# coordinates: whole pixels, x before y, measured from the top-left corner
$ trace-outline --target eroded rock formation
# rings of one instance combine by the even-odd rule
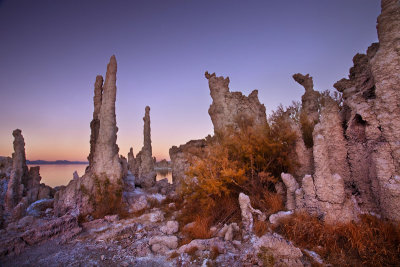
[[[233,125],[234,129],[238,127],[238,121],[244,120],[255,125],[264,125],[267,123],[266,118],[266,110],[264,105],[259,102],[258,95],[258,90],[255,90],[250,93],[248,97],[244,96],[241,92],[229,92],[229,77],[225,78],[216,76],[215,73],[210,74],[206,71],[205,76],[208,80],[209,84],[210,92],[213,101],[208,111],[214,126],[214,133],[225,133],[228,127]]]
[[[178,147],[174,146],[169,149],[169,153],[171,161],[172,173],[172,177],[174,185],[179,186],[187,177],[184,173],[190,168],[191,162],[197,159],[201,158],[205,155],[206,145],[206,139],[200,139],[198,140],[192,140],[185,144]]]
[[[25,147],[25,142],[20,130],[17,129],[13,131],[14,140],[13,144],[14,148],[14,152],[12,156],[13,161],[13,165],[6,195],[5,202],[5,206],[6,210],[10,211],[14,209],[21,200],[23,196],[24,190],[24,184],[26,187],[29,177],[28,168],[26,164]]]
[[[93,158],[95,153],[97,139],[98,139],[100,124],[99,115],[102,102],[103,88],[103,78],[101,75],[97,75],[94,87],[94,98],[93,96],[94,107],[93,118],[90,124],[91,131],[90,142],[90,153],[88,157],[89,164],[89,168],[91,168],[93,164],[94,160]]]
[[[145,115],[143,118],[144,124],[144,128],[143,132],[144,136],[144,144],[140,152],[138,153],[134,162],[135,168],[135,177],[138,178],[134,181],[140,186],[148,188],[154,185],[156,181],[156,173],[154,170],[154,161],[152,155],[151,135],[150,118],[150,107],[146,105],[145,111]]]
[[[302,97],[302,108],[301,113],[302,113],[307,116],[306,117],[309,122],[314,124],[318,122],[319,118],[319,102],[318,100],[320,96],[320,93],[314,90],[313,78],[308,74],[304,75],[303,75],[299,73],[293,75],[293,79],[305,88],[305,92]]]
[[[32,203],[40,199],[53,197],[54,191],[52,188],[44,184],[40,184],[41,179],[39,167],[32,167],[28,170],[25,153],[25,143],[20,129],[13,130],[14,142],[14,152],[12,156],[12,167],[9,166],[10,161],[6,161],[5,168],[6,168],[5,175],[1,180],[2,185],[0,207],[0,227],[5,222],[7,224],[16,221],[25,216],[27,207]],[[4,188],[7,188],[6,192],[4,192]]]
[[[359,204],[363,209],[381,213],[384,217],[400,221],[400,146],[399,142],[400,136],[400,108],[398,104],[400,100],[399,53],[400,45],[399,41],[400,32],[399,28],[400,22],[400,5],[398,1],[392,0],[384,0],[382,4],[382,11],[379,17],[377,26],[379,43],[371,45],[368,49],[366,55],[358,54],[353,58],[354,65],[350,70],[349,78],[338,81],[334,86],[339,91],[343,93],[344,104],[342,112],[343,121],[346,129],[345,134],[348,141],[348,156],[350,165],[351,175],[348,186],[357,198]]]
[[[253,218],[253,214],[257,214],[259,222],[260,221],[264,221],[266,220],[266,216],[260,210],[256,209],[254,209],[251,205],[249,196],[245,195],[244,193],[240,193],[238,198],[239,204],[241,210],[242,222],[244,230],[243,233],[244,238],[247,238],[253,235],[253,226],[254,222]]]
[[[94,208],[92,201],[96,195],[98,195],[104,185],[109,184],[117,188],[121,186],[123,176],[127,174],[126,160],[119,157],[118,153],[119,149],[116,143],[118,129],[116,125],[115,105],[116,97],[116,81],[117,63],[114,55],[107,66],[106,78],[104,85],[102,83],[103,79],[100,75],[96,77],[94,92],[94,106],[93,119],[91,123],[91,148],[89,158],[89,167],[84,175],[75,179],[71,180],[68,186],[57,192],[55,196],[55,214],[62,215],[69,211],[75,215],[92,213]]]
[[[100,109],[98,116],[100,123],[97,140],[96,141],[93,157],[93,163],[92,168],[93,174],[100,176],[104,175],[114,183],[121,179],[121,174],[122,170],[118,155],[119,149],[116,143],[118,129],[116,125],[115,105],[116,97],[116,81],[117,63],[114,54],[110,59],[107,69],[106,78],[103,87],[103,92]],[[95,99],[95,113],[98,109],[98,104]],[[95,93],[99,90],[95,86]]]
[[[133,148],[131,147],[129,152],[128,155],[128,170],[131,171],[132,175],[133,174],[136,178],[138,174],[136,172],[137,168],[136,167],[136,160],[134,155]]]

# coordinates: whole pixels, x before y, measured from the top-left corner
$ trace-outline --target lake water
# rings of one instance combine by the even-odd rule
[[[64,185],[68,185],[69,181],[73,179],[73,171],[77,171],[79,176],[82,176],[85,172],[87,165],[83,164],[48,164],[44,165],[28,165],[28,167],[35,166],[40,166],[40,174],[42,178],[41,182],[52,187]],[[157,171],[157,175],[156,180],[160,180],[167,177],[169,182],[172,183],[172,173],[169,171]]]

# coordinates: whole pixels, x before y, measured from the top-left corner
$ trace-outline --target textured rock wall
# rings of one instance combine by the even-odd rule
[[[210,92],[213,101],[208,111],[214,126],[214,133],[222,133],[226,132],[228,126],[232,126],[236,129],[238,119],[244,119],[248,121],[252,121],[254,125],[264,125],[267,123],[266,118],[266,110],[264,105],[259,102],[258,95],[258,91],[254,90],[248,97],[239,92],[229,92],[229,77],[225,78],[216,76],[215,73],[210,74],[206,71],[205,76],[208,80],[209,84]]]
[[[365,210],[381,213],[384,217],[400,221],[400,146],[399,142],[400,136],[400,95],[399,91],[400,81],[399,73],[400,57],[399,53],[400,45],[399,41],[400,33],[400,2],[393,0],[382,0],[382,11],[379,17],[377,26],[379,43],[370,45],[366,55],[358,54],[353,58],[354,65],[350,70],[349,78],[338,81],[334,86],[339,91],[343,93],[344,105],[342,112],[342,116],[346,130],[345,134],[348,141],[348,155],[351,172],[348,188],[352,190],[361,208]]]
[[[400,118],[400,52],[400,5],[399,1],[393,0],[382,0],[382,11],[379,17],[377,26],[379,42],[379,47],[375,55],[371,60],[371,68],[375,83],[375,90],[376,98],[374,107],[377,120],[379,121],[381,136],[385,142],[376,147],[376,154],[373,156],[376,163],[376,174],[378,179],[380,190],[380,206],[383,211],[384,216],[391,219],[400,220]]]
[[[295,145],[294,149],[289,156],[293,162],[298,162],[298,167],[294,171],[294,175],[299,181],[304,175],[313,173],[313,164],[312,149],[306,147],[303,139],[301,130],[300,125],[291,119],[292,118],[287,117],[287,121],[289,124],[291,129],[295,135]]]
[[[288,209],[293,206],[294,197],[297,209],[304,209],[323,218],[328,222],[349,221],[355,219],[360,212],[373,212],[393,220],[400,221],[400,142],[400,87],[400,41],[400,2],[393,0],[382,0],[382,14],[378,18],[378,31],[379,43],[372,44],[368,49],[366,54],[357,54],[353,59],[354,66],[350,70],[349,78],[338,81],[334,87],[343,94],[343,105],[340,111],[333,99],[323,98],[312,90],[312,77],[296,74],[292,77],[307,89],[302,98],[302,114],[306,114],[311,123],[317,123],[313,131],[313,149],[314,171],[312,176],[306,175],[303,179],[300,187],[293,192],[294,186],[287,181]],[[318,112],[322,103],[323,109]]]

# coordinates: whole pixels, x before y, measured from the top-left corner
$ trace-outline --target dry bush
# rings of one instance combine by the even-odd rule
[[[222,223],[237,222],[241,221],[240,210],[238,200],[239,193],[242,192],[250,196],[254,207],[266,212],[275,212],[283,208],[280,198],[275,194],[275,183],[280,180],[280,172],[290,172],[297,164],[290,159],[289,154],[294,146],[295,136],[289,127],[279,129],[277,125],[253,126],[251,121],[240,117],[237,121],[238,128],[232,128],[222,135],[218,134],[207,141],[206,157],[195,160],[187,173],[189,178],[182,182],[182,187],[180,191],[185,196],[185,200],[180,221],[187,223],[193,221],[196,216],[207,218],[212,225]],[[276,124],[282,122],[277,118]]]
[[[359,222],[352,222],[344,224],[332,225],[325,224],[317,218],[304,213],[300,213],[290,218],[283,219],[280,224],[275,230],[294,242],[298,246],[315,251],[328,263],[341,266],[394,266],[399,264],[400,260],[400,224],[396,225],[388,221],[382,220],[370,215],[362,215]]]
[[[268,225],[269,224],[265,221],[260,221],[256,220],[254,223],[254,233],[259,237],[260,237],[267,233],[269,228]]]
[[[273,214],[284,209],[284,206],[282,196],[277,193],[271,192],[266,192],[264,195],[267,209],[268,207],[268,212],[271,214]]]
[[[190,239],[190,241],[196,239],[207,239],[212,237],[212,234],[210,230],[210,220],[211,219],[200,216],[196,216],[193,226],[185,228],[182,231],[183,234],[186,235],[187,239]]]

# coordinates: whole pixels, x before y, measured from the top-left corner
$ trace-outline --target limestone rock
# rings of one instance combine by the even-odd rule
[[[216,237],[217,238],[205,239],[197,239],[193,240],[188,244],[182,246],[178,248],[177,252],[180,254],[189,252],[190,251],[194,249],[192,248],[196,248],[200,251],[208,250],[211,251],[213,247],[217,249],[219,253],[224,253],[225,242]]]
[[[347,184],[347,188],[356,198],[358,203],[363,210],[382,214],[385,218],[400,221],[400,184],[396,178],[400,172],[400,145],[398,141],[400,137],[400,108],[398,104],[400,100],[399,86],[400,82],[399,74],[399,51],[400,45],[399,41],[400,6],[397,0],[384,0],[381,5],[382,11],[379,17],[377,26],[379,43],[371,45],[368,49],[366,55],[358,54],[353,58],[354,65],[350,70],[349,78],[338,81],[334,86],[339,91],[343,92],[343,102],[342,116],[346,130],[345,134],[348,141],[348,155],[351,172],[351,176]]]
[[[20,129],[13,130],[14,142],[14,152],[12,156],[13,161],[13,165],[6,195],[5,202],[5,206],[7,210],[11,210],[19,203],[23,196],[24,188],[29,178],[28,169],[26,164],[25,149],[25,143]]]
[[[98,186],[102,186],[106,182],[117,188],[121,186],[122,180],[127,173],[125,166],[122,166],[126,163],[121,161],[118,154],[119,149],[116,143],[118,129],[116,125],[115,105],[116,97],[116,81],[117,63],[114,55],[112,56],[108,65],[105,82],[102,84],[103,80],[100,75],[96,77],[94,103],[94,107],[91,137],[91,148],[89,158],[89,167],[84,175],[78,179],[71,180],[69,184],[55,193],[55,214],[60,215],[70,212],[75,215],[82,214],[90,214],[94,208],[90,200],[97,194]]]
[[[170,235],[175,233],[178,232],[179,227],[179,223],[176,221],[168,221],[165,225],[160,228],[160,231],[164,233],[165,234]]]
[[[313,79],[309,74],[305,75],[303,75],[299,73],[293,75],[293,79],[305,88],[305,92],[302,97],[302,108],[301,113],[303,113],[307,118],[309,122],[314,124],[318,122],[319,118],[319,111],[318,113],[319,105],[319,101],[320,93],[316,91],[314,91],[313,86]]]
[[[175,236],[154,236],[150,238],[149,243],[153,252],[161,254],[165,254],[167,252],[172,249],[176,249],[178,246],[178,238]]]
[[[64,242],[68,240],[72,237],[81,232],[81,229],[78,224],[77,218],[69,215],[65,215],[65,216],[52,220],[38,227],[26,232],[22,234],[22,239],[30,245],[38,243],[42,241],[51,239],[57,237],[61,237],[61,242]]]
[[[270,253],[271,253],[275,260],[276,261],[282,264],[276,264],[279,266],[303,266],[301,259],[303,255],[300,249],[296,247],[289,241],[285,239],[281,236],[275,233],[271,234],[269,233],[259,238],[255,241],[253,246],[257,254],[260,253],[265,253],[262,248],[264,248]]]
[[[27,209],[27,215],[38,217],[45,214],[46,209],[51,208],[52,208],[54,203],[54,199],[40,199],[40,200],[33,202]]]
[[[307,148],[305,144],[299,124],[295,123],[290,119],[291,130],[294,132],[296,139],[295,138],[294,156],[295,162],[298,162],[299,166],[300,167],[296,168],[295,173],[294,172],[295,177],[302,177],[307,174],[312,174],[313,172],[314,165],[313,161],[312,148]]]
[[[148,208],[149,206],[147,199],[145,195],[141,195],[137,197],[129,207],[129,212],[139,212]]]
[[[237,232],[240,230],[238,225],[235,223],[228,224],[230,225],[225,224],[223,228],[218,232],[217,236],[219,237],[223,237],[225,241],[232,241],[236,232]]]
[[[101,75],[97,75],[94,87],[94,98],[93,96],[94,107],[93,118],[90,124],[91,131],[90,142],[90,152],[88,157],[89,165],[89,169],[93,166],[94,160],[94,156],[96,148],[96,145],[99,133],[100,124],[99,115],[102,103],[103,89],[103,78]]]
[[[144,144],[142,149],[137,155],[135,161],[135,168],[138,170],[134,173],[137,173],[136,180],[135,182],[139,185],[146,188],[152,187],[156,181],[156,173],[154,170],[154,161],[152,155],[151,137],[150,118],[150,107],[146,105],[145,111],[145,115],[143,119],[144,123]]]
[[[244,235],[251,235],[253,232],[253,213],[257,214],[258,216],[258,220],[263,221],[265,221],[266,217],[260,210],[255,209],[251,206],[250,199],[248,196],[243,193],[239,193],[239,203],[241,211],[242,221],[242,222],[244,229]]]
[[[174,185],[179,186],[183,180],[187,178],[185,173],[190,166],[192,161],[201,158],[205,155],[206,145],[206,139],[201,139],[199,140],[192,140],[185,144],[178,147],[174,146],[169,149],[169,154],[171,159],[172,173],[172,177]]]
[[[293,213],[293,211],[291,210],[289,211],[280,211],[274,214],[270,215],[269,220],[271,224],[278,224],[280,219],[288,217],[292,215]]]
[[[148,223],[150,222],[151,223],[160,222],[164,220],[164,214],[161,210],[157,209],[153,209],[148,213],[146,213],[140,216],[139,219],[140,220],[141,220]]]
[[[16,234],[14,231],[8,231],[0,236],[0,256],[19,254],[28,246],[32,246],[47,240],[55,239],[59,243],[64,243],[82,231],[78,224],[77,218],[70,215],[66,215],[49,221],[45,221],[29,216],[25,217],[18,222],[17,228],[22,228],[21,232]]]
[[[11,174],[12,169],[13,161],[11,157],[6,157],[0,156],[0,179],[2,178],[9,177]]]
[[[93,156],[93,164],[92,166],[93,174],[99,177],[106,176],[112,183],[116,183],[121,178],[122,170],[118,155],[119,149],[116,143],[118,129],[116,125],[115,105],[116,97],[116,80],[117,64],[115,56],[111,56],[107,69],[106,78],[103,87],[103,94],[102,94],[100,110],[98,116],[100,122],[100,126],[98,131],[98,135]],[[98,108],[98,104],[95,99],[95,113]],[[95,87],[95,92],[99,89]],[[97,78],[96,80],[96,87],[97,85]],[[97,98],[96,93],[95,94],[95,98]]]
[[[299,187],[298,183],[292,175],[285,173],[281,173],[281,178],[285,185],[287,190],[286,203],[286,208],[289,210],[294,210],[296,207],[295,196],[295,192]]]
[[[239,92],[229,92],[229,77],[225,78],[216,76],[215,73],[210,74],[206,71],[205,76],[208,80],[209,84],[210,92],[213,101],[208,111],[214,126],[214,133],[225,133],[228,126],[238,127],[237,120],[246,120],[254,124],[263,126],[267,124],[266,117],[266,110],[264,105],[259,102],[257,89],[251,92],[248,97]]]
[[[132,175],[131,171],[128,171],[126,177],[123,178],[123,188],[125,192],[133,192],[135,189],[135,177],[136,176]]]
[[[139,169],[136,166],[136,160],[134,154],[132,146],[128,154],[128,170],[130,170],[133,176],[134,175],[136,178],[138,175],[137,170]]]
[[[120,159],[120,163],[122,170],[122,177],[126,177],[128,174],[128,164],[127,159],[123,156],[121,154]]]
[[[328,176],[326,180],[315,180],[309,175],[307,175],[303,178],[302,187],[295,192],[296,198],[296,209],[301,210],[303,209],[314,216],[318,216],[324,219],[324,221],[330,224],[341,223],[346,223],[353,220],[357,221],[358,217],[361,212],[354,197],[355,196],[348,196],[344,193],[343,180],[338,174]],[[316,184],[320,183],[321,182],[324,184],[319,186],[320,190],[319,192],[315,189],[317,188]],[[335,189],[338,190],[336,193]]]
[[[80,178],[77,172],[78,171],[74,171],[73,175],[73,179],[79,179]]]

